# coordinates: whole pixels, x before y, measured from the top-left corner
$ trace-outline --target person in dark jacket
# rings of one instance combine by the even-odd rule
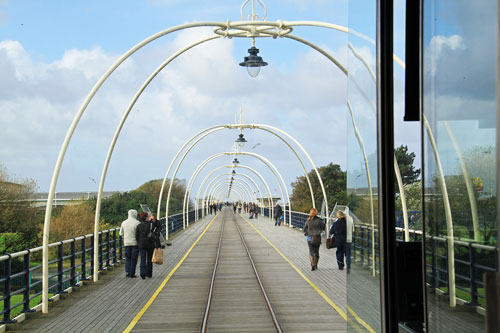
[[[337,262],[339,270],[343,270],[344,266],[344,260],[346,244],[346,234],[347,234],[345,213],[342,211],[337,211],[337,222],[333,223],[330,229],[330,235],[334,235],[337,248],[336,254]]]
[[[319,258],[319,248],[321,244],[321,234],[325,229],[325,225],[324,221],[317,216],[318,212],[315,208],[311,208],[308,218],[304,226],[304,235],[307,236],[307,241],[309,249],[309,256],[311,264],[311,270],[313,271],[317,269]]]
[[[152,277],[152,258],[154,250],[154,244],[152,239],[153,229],[153,225],[148,219],[148,214],[144,212],[140,214],[140,223],[136,230],[136,237],[140,254],[141,259],[140,266],[140,274],[142,279],[145,279],[147,277]]]
[[[276,205],[274,209],[274,218],[276,219],[275,226],[280,226],[281,220],[281,216],[283,213],[282,207],[278,204],[280,203],[276,203]]]

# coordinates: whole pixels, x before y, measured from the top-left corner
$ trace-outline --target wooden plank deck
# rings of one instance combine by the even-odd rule
[[[219,332],[276,332],[253,273],[246,253],[232,220],[237,222],[245,236],[246,241],[264,286],[283,331],[288,332],[333,332],[346,330],[346,321],[295,270],[252,226],[240,217],[227,210],[223,212],[226,222],[220,261],[215,285],[214,298],[208,324],[208,331]],[[198,276],[206,274],[205,265],[194,265],[186,260],[133,328],[132,332],[148,332],[172,329],[176,331],[179,317],[192,321],[182,316],[184,304],[191,309],[190,314],[201,321],[209,287],[209,279],[203,282],[207,287],[201,294],[206,298],[200,300],[200,294],[187,293],[181,300],[175,297],[170,281],[179,281],[183,287],[183,278],[189,273]],[[211,264],[215,263],[214,233],[207,233],[198,245],[207,248],[209,244],[213,246]],[[198,255],[206,256],[208,251],[193,251],[188,258],[194,262],[200,262]],[[181,326],[183,332],[199,332],[202,323],[198,325]],[[283,227],[267,230],[274,232],[283,231],[290,235],[298,233]],[[220,217],[211,228],[220,229]],[[262,219],[262,224],[273,225],[268,219]],[[162,312],[162,306],[167,306],[171,311]],[[302,255],[308,258],[307,245]],[[198,303],[198,307],[193,306],[194,303]],[[324,272],[329,271],[325,266]],[[181,289],[177,285],[175,289]],[[173,306],[177,303],[178,307]]]
[[[212,219],[213,214],[197,222],[173,238],[173,245],[167,248],[165,254],[166,261],[164,265],[154,267],[153,278],[144,280],[125,278],[122,265],[103,275],[98,283],[92,283],[71,294],[69,298],[55,303],[48,315],[36,314],[21,324],[16,325],[15,329],[30,332],[120,332],[125,330],[172,271],[177,269],[150,307],[139,320],[134,331],[199,331],[203,312],[208,289],[208,277],[212,272],[214,255],[218,240],[218,225],[215,221],[196,246],[192,246]],[[369,328],[379,332],[379,278],[373,278],[367,270],[354,264],[350,274],[346,276],[346,271],[339,271],[336,266],[335,250],[328,250],[322,245],[320,252],[319,270],[310,271],[307,245],[301,231],[285,226],[278,227],[262,215],[258,219],[248,220],[238,219],[257,266],[264,284],[284,331],[308,332],[313,331],[346,331],[348,323],[342,318],[348,315],[350,329],[365,331]],[[460,332],[462,328],[471,331],[483,331],[482,324],[483,320],[479,315],[452,310],[433,313],[435,322],[442,320],[450,323],[450,330]],[[141,320],[151,323],[159,317],[173,317],[176,321],[171,322],[171,326],[159,325],[142,326]],[[356,316],[346,310],[346,297]],[[182,299],[193,299],[193,304],[183,304]],[[305,319],[305,313],[311,308],[316,310]],[[171,316],[176,309],[181,309],[177,315]],[[184,262],[178,265],[184,256]],[[192,248],[190,255],[186,254]]]

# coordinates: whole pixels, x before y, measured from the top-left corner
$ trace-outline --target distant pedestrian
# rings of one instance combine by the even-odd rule
[[[283,213],[283,211],[281,207],[277,201],[275,208],[274,209],[274,216],[276,220],[275,225],[276,226],[280,226],[281,222],[281,217]]]
[[[309,216],[304,226],[304,234],[307,238],[307,241],[309,249],[309,255],[311,266],[312,272],[318,268],[319,254],[319,248],[321,244],[321,234],[325,229],[325,225],[324,221],[317,216],[318,212],[315,208],[311,208],[310,211]]]
[[[138,259],[138,245],[137,240],[135,236],[136,230],[140,223],[137,219],[137,211],[132,209],[128,211],[128,219],[122,222],[119,233],[123,237],[125,249],[125,267],[126,277],[136,278],[135,272]]]
[[[258,218],[258,214],[259,210],[258,204],[254,204],[254,211],[256,220]]]
[[[335,242],[337,249],[336,254],[337,262],[339,270],[344,270],[344,260],[347,234],[346,229],[346,214],[342,211],[337,211],[337,222],[333,223],[330,229],[330,234],[335,236]]]
[[[346,239],[345,254],[347,271],[348,273],[350,272],[351,264],[351,254],[352,236],[354,232],[354,224],[353,219],[350,215],[348,206],[345,210],[346,220]]]
[[[152,278],[152,258],[154,250],[153,233],[153,225],[148,219],[148,214],[144,212],[140,216],[141,221],[139,225],[136,230],[136,237],[138,244],[140,254],[141,258],[140,267],[140,274],[142,279],[145,279],[147,277]]]

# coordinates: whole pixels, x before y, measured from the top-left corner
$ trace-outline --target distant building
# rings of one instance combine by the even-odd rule
[[[88,200],[93,197],[97,197],[98,192],[56,192],[54,198],[54,206],[62,205],[68,205],[77,204],[83,201]],[[43,192],[41,193],[36,193],[34,196],[34,201],[36,206],[45,208],[48,196],[48,192]],[[106,198],[111,196],[116,193],[119,193],[119,191],[108,191],[102,193],[102,198]]]

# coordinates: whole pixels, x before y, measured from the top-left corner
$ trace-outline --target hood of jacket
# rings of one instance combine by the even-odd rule
[[[132,209],[128,211],[128,218],[131,219],[137,219],[137,211],[133,209]]]

